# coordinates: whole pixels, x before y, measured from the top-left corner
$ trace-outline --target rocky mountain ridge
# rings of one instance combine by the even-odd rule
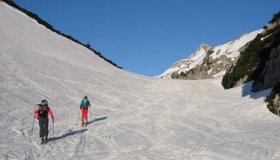
[[[166,79],[193,79],[191,80],[200,79],[206,79],[224,75],[227,70],[235,63],[241,51],[246,47],[247,43],[253,40],[258,34],[262,32],[262,29],[246,34],[237,39],[215,47],[211,47],[210,45],[205,44],[201,44],[196,51],[187,58],[179,61],[174,64],[162,74],[158,77]]]

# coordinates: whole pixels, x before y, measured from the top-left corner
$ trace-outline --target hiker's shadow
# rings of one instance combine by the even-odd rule
[[[52,141],[56,141],[67,137],[75,135],[80,134],[88,130],[89,129],[79,129],[81,130],[72,131],[74,130],[69,130],[65,133],[62,135],[57,137],[53,137],[49,138],[50,143]]]
[[[99,116],[101,117],[97,117],[87,123],[89,124],[99,121],[106,120],[107,118],[107,116]]]

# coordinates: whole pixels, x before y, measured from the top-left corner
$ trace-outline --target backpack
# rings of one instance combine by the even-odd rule
[[[81,107],[84,108],[88,108],[89,104],[89,101],[87,99],[83,99],[81,103]]]
[[[39,113],[41,118],[49,117],[48,116],[49,107],[47,106],[39,106]]]

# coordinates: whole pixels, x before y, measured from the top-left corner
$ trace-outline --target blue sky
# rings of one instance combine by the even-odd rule
[[[271,19],[273,14],[279,11],[280,7],[280,1],[272,0],[214,0],[78,0],[14,0],[17,4],[37,14],[42,18],[50,23],[55,28],[74,37],[84,43],[90,43],[94,48],[126,70],[140,74],[151,76],[159,75],[174,63],[179,60],[187,57],[196,50],[201,43],[205,43],[214,46],[221,44],[239,37],[243,34],[249,32],[262,28]]]

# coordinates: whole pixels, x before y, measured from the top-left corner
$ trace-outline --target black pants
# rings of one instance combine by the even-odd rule
[[[47,138],[48,136],[48,125],[49,121],[48,117],[44,117],[46,118],[40,118],[39,120],[40,132],[40,136],[39,134],[40,138]]]

